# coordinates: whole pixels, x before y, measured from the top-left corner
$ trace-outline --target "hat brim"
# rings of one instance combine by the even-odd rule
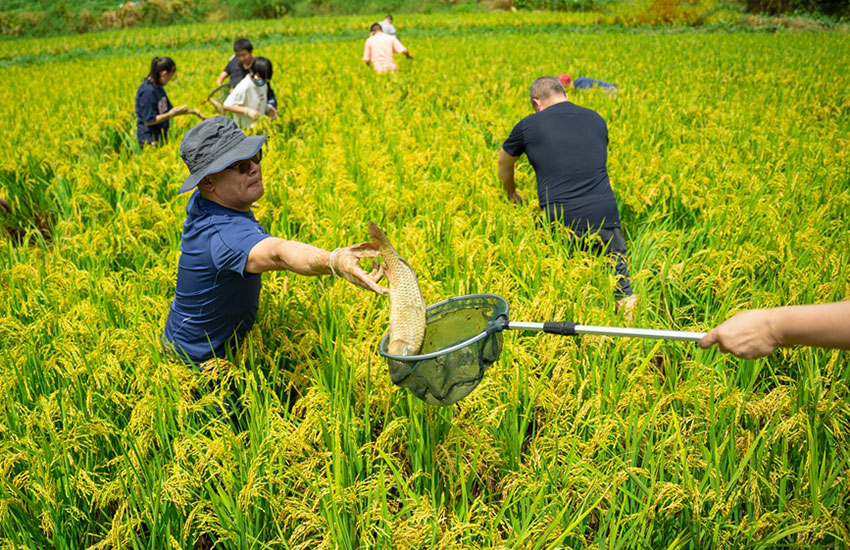
[[[196,187],[204,177],[221,172],[234,163],[238,161],[248,159],[257,154],[268,136],[248,136],[236,146],[210,164],[204,169],[188,176],[179,190],[178,194],[188,191]]]

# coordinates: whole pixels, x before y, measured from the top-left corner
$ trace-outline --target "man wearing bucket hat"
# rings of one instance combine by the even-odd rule
[[[378,294],[388,294],[389,290],[377,284],[384,274],[382,266],[367,274],[359,265],[359,259],[378,257],[378,250],[365,243],[336,249],[331,252],[303,243],[274,237],[268,234],[254,217],[251,208],[264,192],[260,162],[262,145],[268,136],[245,136],[228,116],[216,116],[198,124],[187,132],[182,140],[180,155],[191,172],[180,188],[179,193],[195,189],[187,205],[187,215],[183,229],[175,295],[166,321],[163,335],[168,351],[187,362],[199,364],[214,357],[224,357],[231,342],[241,340],[253,325],[258,308],[262,272],[274,270],[286,270],[307,276],[332,274]]]
[[[551,222],[566,225],[578,235],[597,235],[603,246],[597,247],[614,260],[618,283],[615,293],[619,306],[631,319],[636,301],[630,282],[625,258],[626,246],[621,232],[618,206],[610,184],[607,169],[608,130],[604,119],[596,112],[570,102],[560,82],[555,77],[542,77],[535,80],[530,87],[530,97],[534,112],[517,123],[500,149],[498,159],[498,175],[511,202],[523,202],[523,197],[517,192],[514,174],[515,164],[524,152],[535,171],[539,204]]]

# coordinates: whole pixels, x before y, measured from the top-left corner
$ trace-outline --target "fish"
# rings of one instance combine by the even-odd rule
[[[384,260],[384,269],[389,282],[390,314],[389,340],[387,348],[387,354],[400,356],[417,355],[420,351],[424,342],[426,327],[426,305],[415,271],[396,251],[384,233],[371,221],[369,227],[369,235]]]

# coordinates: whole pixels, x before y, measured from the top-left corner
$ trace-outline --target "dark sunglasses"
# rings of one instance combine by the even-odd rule
[[[259,165],[262,159],[262,151],[260,151],[252,157],[248,159],[237,161],[227,167],[227,169],[237,170],[241,174],[245,174],[249,172],[251,168],[251,162],[255,163]]]

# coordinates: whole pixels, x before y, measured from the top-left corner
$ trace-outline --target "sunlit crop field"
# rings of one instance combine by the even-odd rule
[[[609,170],[621,212],[638,306],[633,326],[704,331],[740,309],[849,299],[850,287],[850,35],[839,33],[763,33],[631,31],[595,28],[583,15],[450,15],[418,16],[414,33],[397,17],[398,32],[416,60],[400,60],[399,74],[377,76],[360,59],[367,20],[339,18],[138,30],[73,38],[0,43],[6,86],[0,87],[0,194],[13,208],[0,233],[0,542],[2,548],[595,548],[839,548],[850,544],[850,366],[847,352],[792,347],[761,360],[740,360],[682,342],[507,332],[501,357],[470,396],[450,408],[432,408],[391,383],[377,346],[388,325],[388,300],[329,277],[265,274],[258,320],[239,356],[198,374],[163,357],[158,342],[174,289],[186,195],[175,194],[188,172],[179,157],[179,140],[195,119],[175,118],[167,146],[137,152],[132,98],[154,55],[173,56],[179,73],[166,90],[173,103],[197,106],[208,94],[240,34],[257,35],[255,54],[271,57],[282,116],[257,128],[270,136],[262,163],[266,192],[255,215],[271,234],[330,248],[367,240],[367,223],[377,222],[416,270],[427,303],[466,293],[491,292],[509,300],[512,320],[624,325],[613,304],[614,275],[607,262],[538,227],[536,205],[509,205],[496,176],[496,152],[515,122],[530,112],[527,89],[534,77],[565,72],[615,82],[621,93],[574,92],[570,99],[603,114],[610,131]],[[534,197],[534,174],[524,158],[517,173],[521,194]],[[241,393],[244,409],[237,418],[223,414],[230,387]]]

